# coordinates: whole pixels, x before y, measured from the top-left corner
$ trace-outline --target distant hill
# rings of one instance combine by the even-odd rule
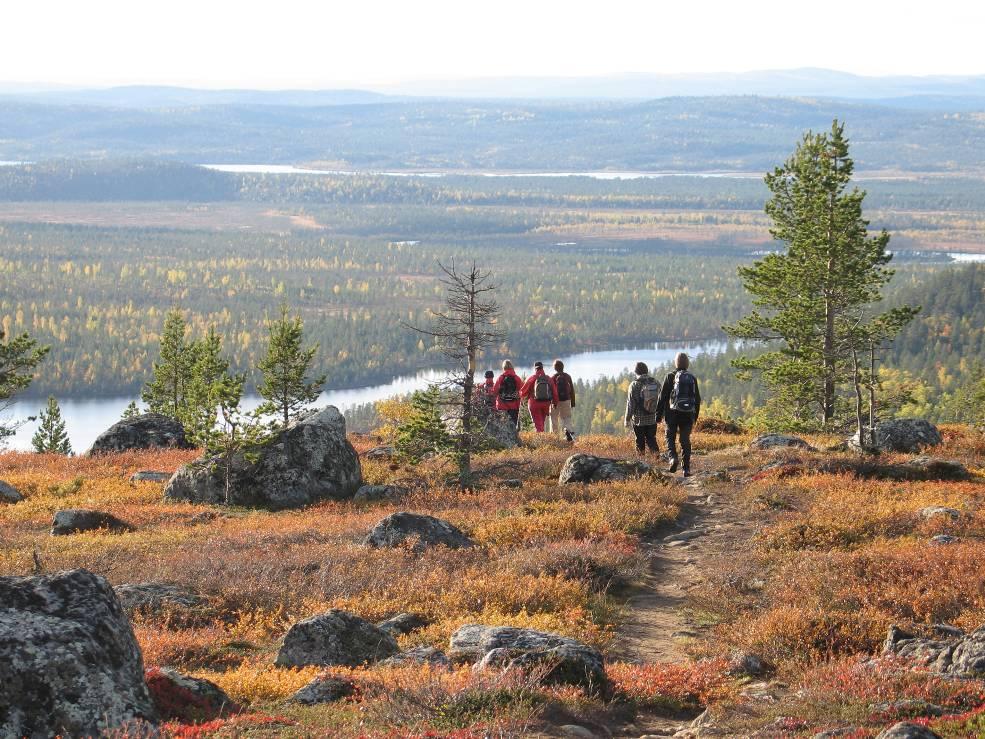
[[[389,99],[386,94],[361,90],[291,90],[275,91],[240,89],[215,90],[162,86],[124,86],[104,89],[57,90],[24,93],[16,91],[6,92],[0,86],[0,100],[5,98],[27,102],[60,105],[80,105],[128,108],[152,108],[218,105],[261,105],[314,107],[377,103]]]

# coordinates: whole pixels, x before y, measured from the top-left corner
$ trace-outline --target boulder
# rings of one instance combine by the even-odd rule
[[[392,485],[361,485],[353,497],[354,502],[362,503],[366,503],[382,501],[391,502],[396,502],[406,497],[409,493],[408,489],[400,486]]]
[[[194,447],[186,439],[184,428],[178,420],[156,413],[146,413],[131,419],[124,419],[116,423],[97,437],[87,454],[111,453],[132,450],[160,448],[172,448],[189,449]]]
[[[860,459],[840,458],[823,460],[811,465],[811,469],[822,473],[841,474],[851,474],[862,479],[874,479],[908,481],[934,481],[938,480],[959,481],[970,479],[970,473],[964,465],[956,461],[940,459],[922,455],[901,464],[888,464],[874,461],[869,458]]]
[[[14,504],[20,502],[23,498],[22,494],[15,488],[4,481],[0,480],[0,503],[7,503]]]
[[[143,470],[135,472],[130,476],[129,480],[131,483],[136,482],[166,482],[172,477],[171,473],[158,471]]]
[[[229,504],[278,510],[302,507],[325,500],[340,500],[352,498],[361,485],[361,471],[357,453],[346,438],[345,419],[336,408],[329,406],[293,422],[260,448],[252,461],[243,454],[236,455],[232,462]],[[165,488],[164,495],[167,499],[201,503],[220,504],[226,502],[225,468],[218,459],[203,458],[179,468]]]
[[[324,666],[340,665],[354,667],[379,661],[400,652],[392,635],[369,622],[342,610],[333,609],[324,613],[294,624],[287,633],[275,661],[276,665],[281,667]]]
[[[928,520],[945,518],[956,522],[961,516],[960,511],[946,506],[929,506],[920,510],[919,514],[923,518]]]
[[[183,723],[197,723],[210,721],[228,714],[238,712],[240,709],[221,688],[208,680],[185,675],[171,668],[154,668],[147,669],[145,676],[146,682],[158,714],[162,719],[179,721]]]
[[[356,688],[351,681],[342,678],[331,676],[322,676],[316,678],[295,693],[287,701],[304,705],[314,705],[338,701],[352,694]]]
[[[376,524],[364,541],[366,545],[376,548],[391,548],[400,546],[405,542],[413,542],[412,546],[413,550],[419,552],[434,546],[442,546],[452,549],[475,547],[475,543],[459,529],[447,521],[426,515],[407,512],[397,512],[386,517]]]
[[[418,646],[383,660],[380,664],[384,666],[398,666],[411,664],[428,665],[442,667],[450,667],[451,663],[445,653],[433,647],[425,646]]]
[[[404,612],[399,614],[377,624],[378,627],[395,636],[405,635],[424,627],[428,623],[425,618],[417,614]]]
[[[894,626],[890,630],[884,643],[883,654],[898,656],[909,660],[922,667],[926,667],[937,673],[959,677],[978,678],[985,676],[985,627],[981,627],[968,635],[951,627],[936,627],[937,639],[917,637]]]
[[[157,717],[145,680],[141,653],[130,624],[112,588],[105,579],[82,569],[33,577],[0,577],[0,736],[95,736],[138,720],[155,722]]]
[[[64,509],[56,512],[54,516],[50,535],[65,535],[90,531],[103,530],[118,533],[134,530],[130,525],[111,514],[100,511],[88,509]]]
[[[813,735],[810,739],[835,739],[838,737],[850,736],[855,734],[860,730],[854,726],[843,726],[822,731]]]
[[[595,649],[573,639],[549,632],[503,626],[469,624],[461,627],[452,635],[448,656],[454,662],[482,662],[491,651],[499,649],[505,650],[501,657],[510,657],[508,668],[534,669],[544,669],[543,681],[548,684],[572,684],[585,688],[589,693],[608,692],[608,683],[602,655]]]
[[[499,450],[506,449],[512,449],[520,444],[520,439],[517,427],[505,413],[500,411],[493,411],[488,413],[480,414],[479,420],[481,431],[481,435],[478,440],[480,446]]]
[[[921,455],[911,459],[903,465],[907,480],[934,480],[963,481],[971,478],[971,474],[963,464],[957,461],[937,458]]]
[[[368,450],[361,455],[367,459],[382,460],[388,460],[394,458],[396,455],[396,449],[392,446],[378,446]]]
[[[814,451],[814,447],[800,437],[785,434],[773,433],[757,436],[749,445],[750,449],[757,450],[764,450],[793,448]]]
[[[630,461],[605,458],[580,453],[568,457],[561,470],[559,477],[559,484],[565,484],[586,483],[623,480],[642,477],[651,473],[654,469],[649,465],[641,461]]]
[[[899,722],[881,732],[877,735],[876,739],[941,739],[939,735],[925,726],[909,722]]]
[[[499,483],[502,487],[510,489],[519,489],[523,488],[523,480],[516,478],[510,478],[508,479],[504,479]]]
[[[896,419],[879,422],[875,425],[872,446],[878,451],[910,453],[917,453],[927,447],[940,445],[943,441],[943,437],[935,425],[923,419]],[[852,447],[859,448],[857,433],[849,442]]]
[[[156,582],[124,584],[115,587],[114,590],[124,610],[131,615],[138,612],[147,613],[153,613],[161,611],[175,611],[191,609],[202,605],[207,602],[205,598],[187,589],[171,584]]]

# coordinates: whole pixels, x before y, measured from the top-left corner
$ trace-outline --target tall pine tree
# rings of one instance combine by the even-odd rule
[[[4,333],[0,328],[0,412],[7,410],[11,404],[14,394],[28,387],[32,380],[35,370],[51,347],[37,345],[37,341],[25,333],[6,340]],[[5,438],[14,434],[19,424],[0,424],[0,444]]]
[[[175,308],[169,311],[165,319],[160,342],[160,360],[153,364],[153,377],[142,392],[142,400],[147,404],[149,411],[162,414],[181,421],[187,408],[187,394],[193,375],[193,370],[197,355],[197,344],[186,340],[186,324],[182,311]]]
[[[308,404],[316,400],[326,379],[324,374],[309,380],[308,375],[318,348],[317,344],[306,349],[303,346],[303,322],[300,315],[291,316],[287,307],[282,305],[280,318],[269,322],[269,346],[266,354],[258,364],[263,377],[257,391],[266,401],[261,407],[262,412],[279,416],[280,423],[286,427],[292,418]]]
[[[222,337],[216,332],[215,327],[211,325],[206,336],[195,344],[194,361],[186,390],[185,405],[181,419],[187,435],[191,439],[198,439],[215,424],[217,411],[216,392],[218,385],[225,381],[229,362],[221,356],[222,346]]]
[[[854,166],[843,125],[835,120],[829,133],[806,133],[789,160],[765,178],[772,195],[765,208],[772,221],[771,236],[787,245],[785,251],[769,255],[750,266],[738,269],[745,287],[753,296],[754,310],[736,324],[724,328],[731,336],[749,341],[776,342],[778,347],[756,357],[744,357],[734,362],[742,377],[758,371],[773,393],[772,405],[776,420],[783,425],[831,427],[839,410],[839,384],[855,384],[852,356],[879,329],[892,326],[891,337],[883,331],[880,340],[889,340],[917,311],[906,306],[878,315],[872,306],[881,299],[881,290],[894,273],[886,267],[893,256],[887,250],[890,235],[884,231],[870,237],[861,211],[865,192],[850,186]]]
[[[38,429],[32,438],[33,449],[38,453],[53,453],[67,455],[72,454],[72,449],[64,421],[61,415],[60,408],[54,396],[49,396],[46,408],[40,414],[40,423]]]

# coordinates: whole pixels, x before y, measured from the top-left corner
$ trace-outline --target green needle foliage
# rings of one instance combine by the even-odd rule
[[[317,344],[305,349],[303,345],[304,324],[300,315],[291,316],[286,305],[281,307],[280,318],[269,322],[269,344],[267,354],[258,364],[263,378],[257,389],[266,402],[259,408],[263,413],[279,415],[281,425],[286,427],[294,416],[308,404],[317,399],[327,376],[323,374],[311,380],[307,379],[318,348]]]
[[[27,388],[32,381],[35,369],[49,351],[49,346],[38,346],[38,342],[26,333],[16,336],[5,342],[5,333],[0,328],[0,413],[10,406],[13,396],[18,392]],[[17,425],[7,425],[0,423],[0,441],[14,434]]]
[[[886,267],[893,255],[886,250],[890,237],[885,231],[871,237],[861,211],[865,192],[850,186],[854,167],[843,125],[834,120],[830,133],[806,133],[791,158],[764,179],[773,196],[765,208],[772,221],[771,236],[787,245],[785,251],[771,254],[738,272],[746,289],[754,296],[752,313],[724,329],[735,338],[770,344],[774,348],[756,357],[742,357],[732,362],[743,379],[758,371],[772,392],[769,408],[773,424],[790,428],[831,427],[848,403],[838,388],[865,382],[853,361],[859,351],[891,340],[916,314],[918,310],[905,305],[879,315],[873,309],[894,272]]]
[[[186,392],[185,405],[181,419],[187,435],[193,439],[201,437],[216,423],[216,397],[220,390],[220,385],[225,381],[230,362],[222,357],[222,338],[212,325],[205,338],[195,344],[195,358]]]
[[[65,423],[61,415],[60,408],[54,396],[49,396],[46,408],[40,414],[40,426],[32,438],[33,449],[38,453],[53,453],[67,455],[72,454],[72,448],[68,436]]]
[[[122,420],[132,420],[142,415],[140,410],[136,401],[131,401],[125,409],[122,415]]]
[[[439,386],[433,385],[426,390],[414,392],[411,397],[411,412],[406,422],[399,427],[395,448],[400,455],[410,461],[415,463],[432,456],[438,456],[453,453],[458,445],[445,426],[440,409],[441,403],[441,392]]]
[[[147,383],[142,394],[142,399],[148,406],[149,411],[162,414],[181,421],[186,412],[188,388],[192,380],[197,351],[196,343],[186,341],[186,324],[182,311],[174,307],[166,316],[160,340],[160,361],[153,363],[153,376],[151,382]]]

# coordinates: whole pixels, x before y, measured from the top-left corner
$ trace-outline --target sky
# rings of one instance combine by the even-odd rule
[[[376,0],[266,0],[14,0],[4,4],[0,42],[0,82],[42,85],[107,86],[126,84],[172,84],[196,87],[304,88],[365,87],[379,89],[409,81],[526,76],[590,76],[703,73],[820,67],[866,75],[984,74],[985,3],[974,0],[827,0],[811,3],[788,0],[500,0],[481,2],[434,0],[383,2]]]

